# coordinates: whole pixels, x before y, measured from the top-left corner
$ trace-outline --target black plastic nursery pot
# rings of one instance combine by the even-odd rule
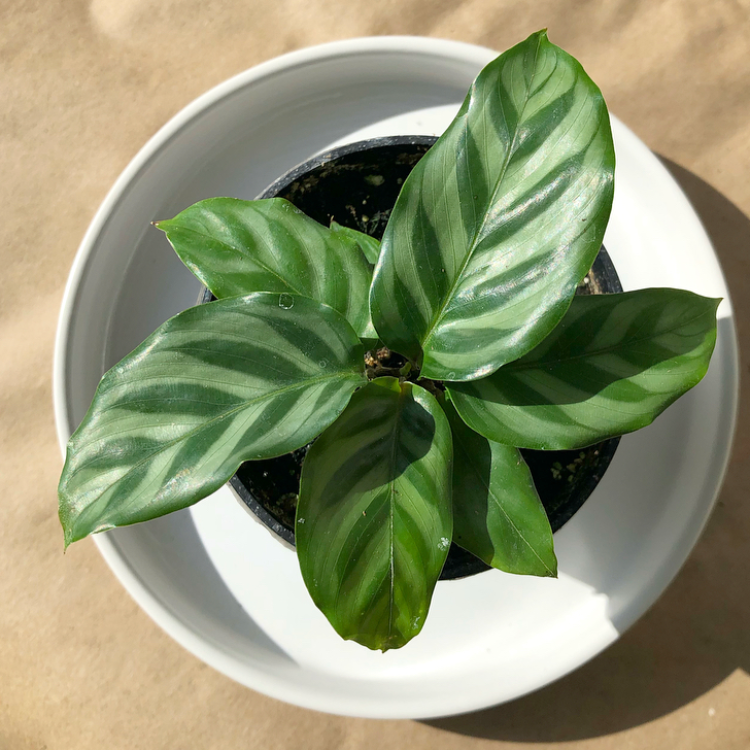
[[[401,136],[372,139],[344,146],[325,153],[295,168],[268,187],[258,198],[280,197],[287,199],[309,216],[328,227],[332,220],[380,239],[404,180],[437,138],[426,136]],[[584,449],[569,451],[522,450],[554,532],[560,529],[585,503],[605,473],[618,446],[619,438],[613,438]],[[273,532],[289,544],[294,545],[294,521],[302,462],[309,446],[277,458],[244,463],[229,482],[247,508]],[[590,271],[578,289],[578,294],[620,293],[623,287],[603,246]],[[441,575],[441,580],[461,578],[490,569],[488,565],[453,543]],[[214,298],[206,288],[200,301],[210,301]]]

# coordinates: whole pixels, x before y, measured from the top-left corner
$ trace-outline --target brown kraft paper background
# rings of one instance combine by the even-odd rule
[[[534,748],[729,750],[750,748],[750,415],[744,397],[730,470],[713,517],[683,570],[656,605],[610,649],[561,681],[515,702],[467,716],[425,722],[346,719],[295,708],[243,688],[204,665],[169,638],[137,606],[112,575],[90,539],[76,545],[63,557],[55,491],[62,460],[54,432],[51,387],[53,338],[64,285],[79,242],[108,188],[146,140],[186,103],[227,77],[281,53],[326,41],[366,35],[411,34],[462,40],[502,50],[544,26],[552,39],[577,57],[602,89],[611,109],[661,157],[692,200],[715,244],[733,296],[743,353],[742,374],[747,377],[750,351],[750,2],[746,0],[538,0],[534,2],[499,0],[234,0],[1,0],[0,15],[0,249],[4,279],[0,299],[0,478],[0,750],[159,748],[358,749],[383,747],[440,750]]]

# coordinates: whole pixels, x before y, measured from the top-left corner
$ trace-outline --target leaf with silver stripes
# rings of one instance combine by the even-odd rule
[[[302,576],[313,600],[342,637],[382,651],[401,647],[421,631],[432,595],[446,558],[452,535],[451,498],[452,445],[449,422],[435,398],[421,386],[386,376],[374,380],[355,394],[341,417],[325,431],[308,452],[303,465],[295,531]]]
[[[422,364],[422,377],[462,382],[483,377],[534,348],[561,320],[580,282],[597,256],[611,209],[615,157],[607,109],[600,92],[575,59],[550,42],[543,30],[501,55],[481,71],[454,121],[408,176],[386,228],[371,291],[371,306],[374,325],[385,345]]]
[[[156,222],[155,226],[164,231],[178,256],[197,278],[219,299],[263,291],[303,295],[331,307],[346,317],[359,336],[371,338],[377,337],[370,321],[368,294],[373,272],[366,256],[373,252],[370,238],[352,230],[345,232],[329,229],[310,218],[286,200],[279,198],[251,201],[228,198],[212,198],[197,203],[181,212],[174,219]]]
[[[648,289],[619,294],[576,297],[562,322],[540,346],[514,363],[506,365],[489,377],[475,382],[450,384],[450,398],[467,425],[491,440],[513,446],[536,449],[576,449],[642,428],[652,422],[662,411],[701,380],[706,373],[716,340],[716,311],[719,301],[679,289]]]
[[[193,307],[170,319],[103,377],[88,414],[68,442],[67,458],[59,486],[60,514],[66,545],[96,532],[153,518],[186,507],[215,491],[229,479],[243,461],[278,456],[305,445],[335,420],[345,407],[354,391],[366,383],[362,346],[347,320],[330,308],[303,297],[263,292]]]
[[[518,449],[489,440],[470,429],[459,417],[449,400],[444,407],[451,426],[454,454],[453,485],[453,502],[454,542],[493,567],[509,573],[551,577],[557,577],[557,561],[555,556],[552,530],[546,512],[535,487],[531,473]]]

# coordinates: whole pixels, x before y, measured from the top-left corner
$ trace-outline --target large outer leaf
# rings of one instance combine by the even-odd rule
[[[509,573],[553,577],[557,576],[557,561],[554,553],[553,536],[549,521],[536,489],[529,469],[517,448],[491,441],[471,430],[459,417],[451,403],[447,401],[445,408],[451,425],[454,452],[453,499],[454,542],[492,566]]]
[[[682,394],[697,384],[705,376],[716,339],[716,310],[719,300],[705,298],[679,289],[648,289],[621,294],[576,297],[563,321],[542,344],[525,357],[500,369],[492,376],[475,382],[450,385],[449,392],[458,412],[469,426],[492,440],[515,446],[538,449],[570,449],[582,447],[645,427]]]
[[[497,58],[479,74],[453,124],[416,166],[405,183],[385,231],[371,294],[373,323],[385,345],[416,360],[423,355],[422,375],[429,378],[462,381],[482,377],[533,349],[564,315],[576,288],[597,255],[608,219],[613,195],[614,152],[608,114],[601,94],[576,60],[549,42],[541,31]]]
[[[311,596],[340,635],[373,649],[385,650],[402,646],[421,631],[435,585],[448,553],[452,532],[450,489],[452,453],[450,427],[436,399],[420,386],[390,378],[377,378],[356,394],[340,418],[324,432],[307,454],[303,467],[296,525],[296,542],[303,577]]]
[[[365,383],[362,345],[344,318],[331,309],[304,297],[260,293],[194,307],[172,318],[103,377],[88,414],[69,441],[67,459],[59,486],[60,514],[67,545],[94,532],[150,519],[193,504],[225,483],[244,460],[277,456],[307,444],[342,412],[354,390]]]
[[[192,272],[219,299],[262,291],[297,294],[316,300],[333,308],[345,316],[359,336],[375,337],[370,321],[368,297],[372,271],[365,254],[372,252],[370,238],[366,238],[366,248],[357,240],[367,236],[351,231],[332,231],[307,216],[286,200],[278,198],[253,201],[245,201],[232,198],[213,198],[196,203],[171,220],[157,222],[155,226],[164,231],[179,257]]]

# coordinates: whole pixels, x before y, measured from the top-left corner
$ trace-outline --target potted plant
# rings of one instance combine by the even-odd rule
[[[371,237],[380,240],[403,183],[419,160],[438,139],[433,136],[386,136],[348,144],[325,152],[296,167],[271,184],[258,198],[284,198],[322,225],[337,225],[336,217]],[[522,455],[531,472],[533,480],[553,532],[558,531],[580,508],[600,481],[616,451],[620,438],[614,437],[579,450],[559,451],[522,450]],[[273,533],[294,548],[295,540],[294,528],[302,465],[308,446],[277,458],[244,462],[229,483],[243,505]],[[603,246],[576,293],[584,294],[622,292],[620,280]],[[488,565],[453,542],[439,580],[463,578],[489,569]],[[378,348],[376,343],[365,355],[367,366],[381,374],[397,375],[405,360],[386,348]],[[213,211],[214,201],[193,208],[183,216],[182,231],[193,220],[203,221],[209,214],[216,223],[223,219]],[[195,238],[167,228],[180,254],[189,257]],[[199,300],[205,303],[216,299],[205,286]],[[374,259],[378,252],[375,242]]]
[[[71,438],[60,484],[60,514],[67,545],[90,534],[156,517],[190,505],[221,487],[245,461],[281,456],[315,441],[304,459],[295,527],[300,568],[312,598],[341,636],[375,649],[399,648],[420,632],[452,539],[496,568],[514,573],[556,576],[551,527],[519,449],[576,449],[643,427],[705,375],[716,338],[716,301],[673,288],[577,297],[574,292],[597,256],[612,205],[614,152],[606,107],[599,91],[578,63],[539,32],[497,58],[479,74],[454,122],[405,179],[379,245],[361,232],[336,224],[320,225],[281,198],[245,202],[222,198],[202,202],[159,224],[185,263],[219,299],[174,316],[103,377],[88,415]],[[384,347],[389,356],[372,359]]]

